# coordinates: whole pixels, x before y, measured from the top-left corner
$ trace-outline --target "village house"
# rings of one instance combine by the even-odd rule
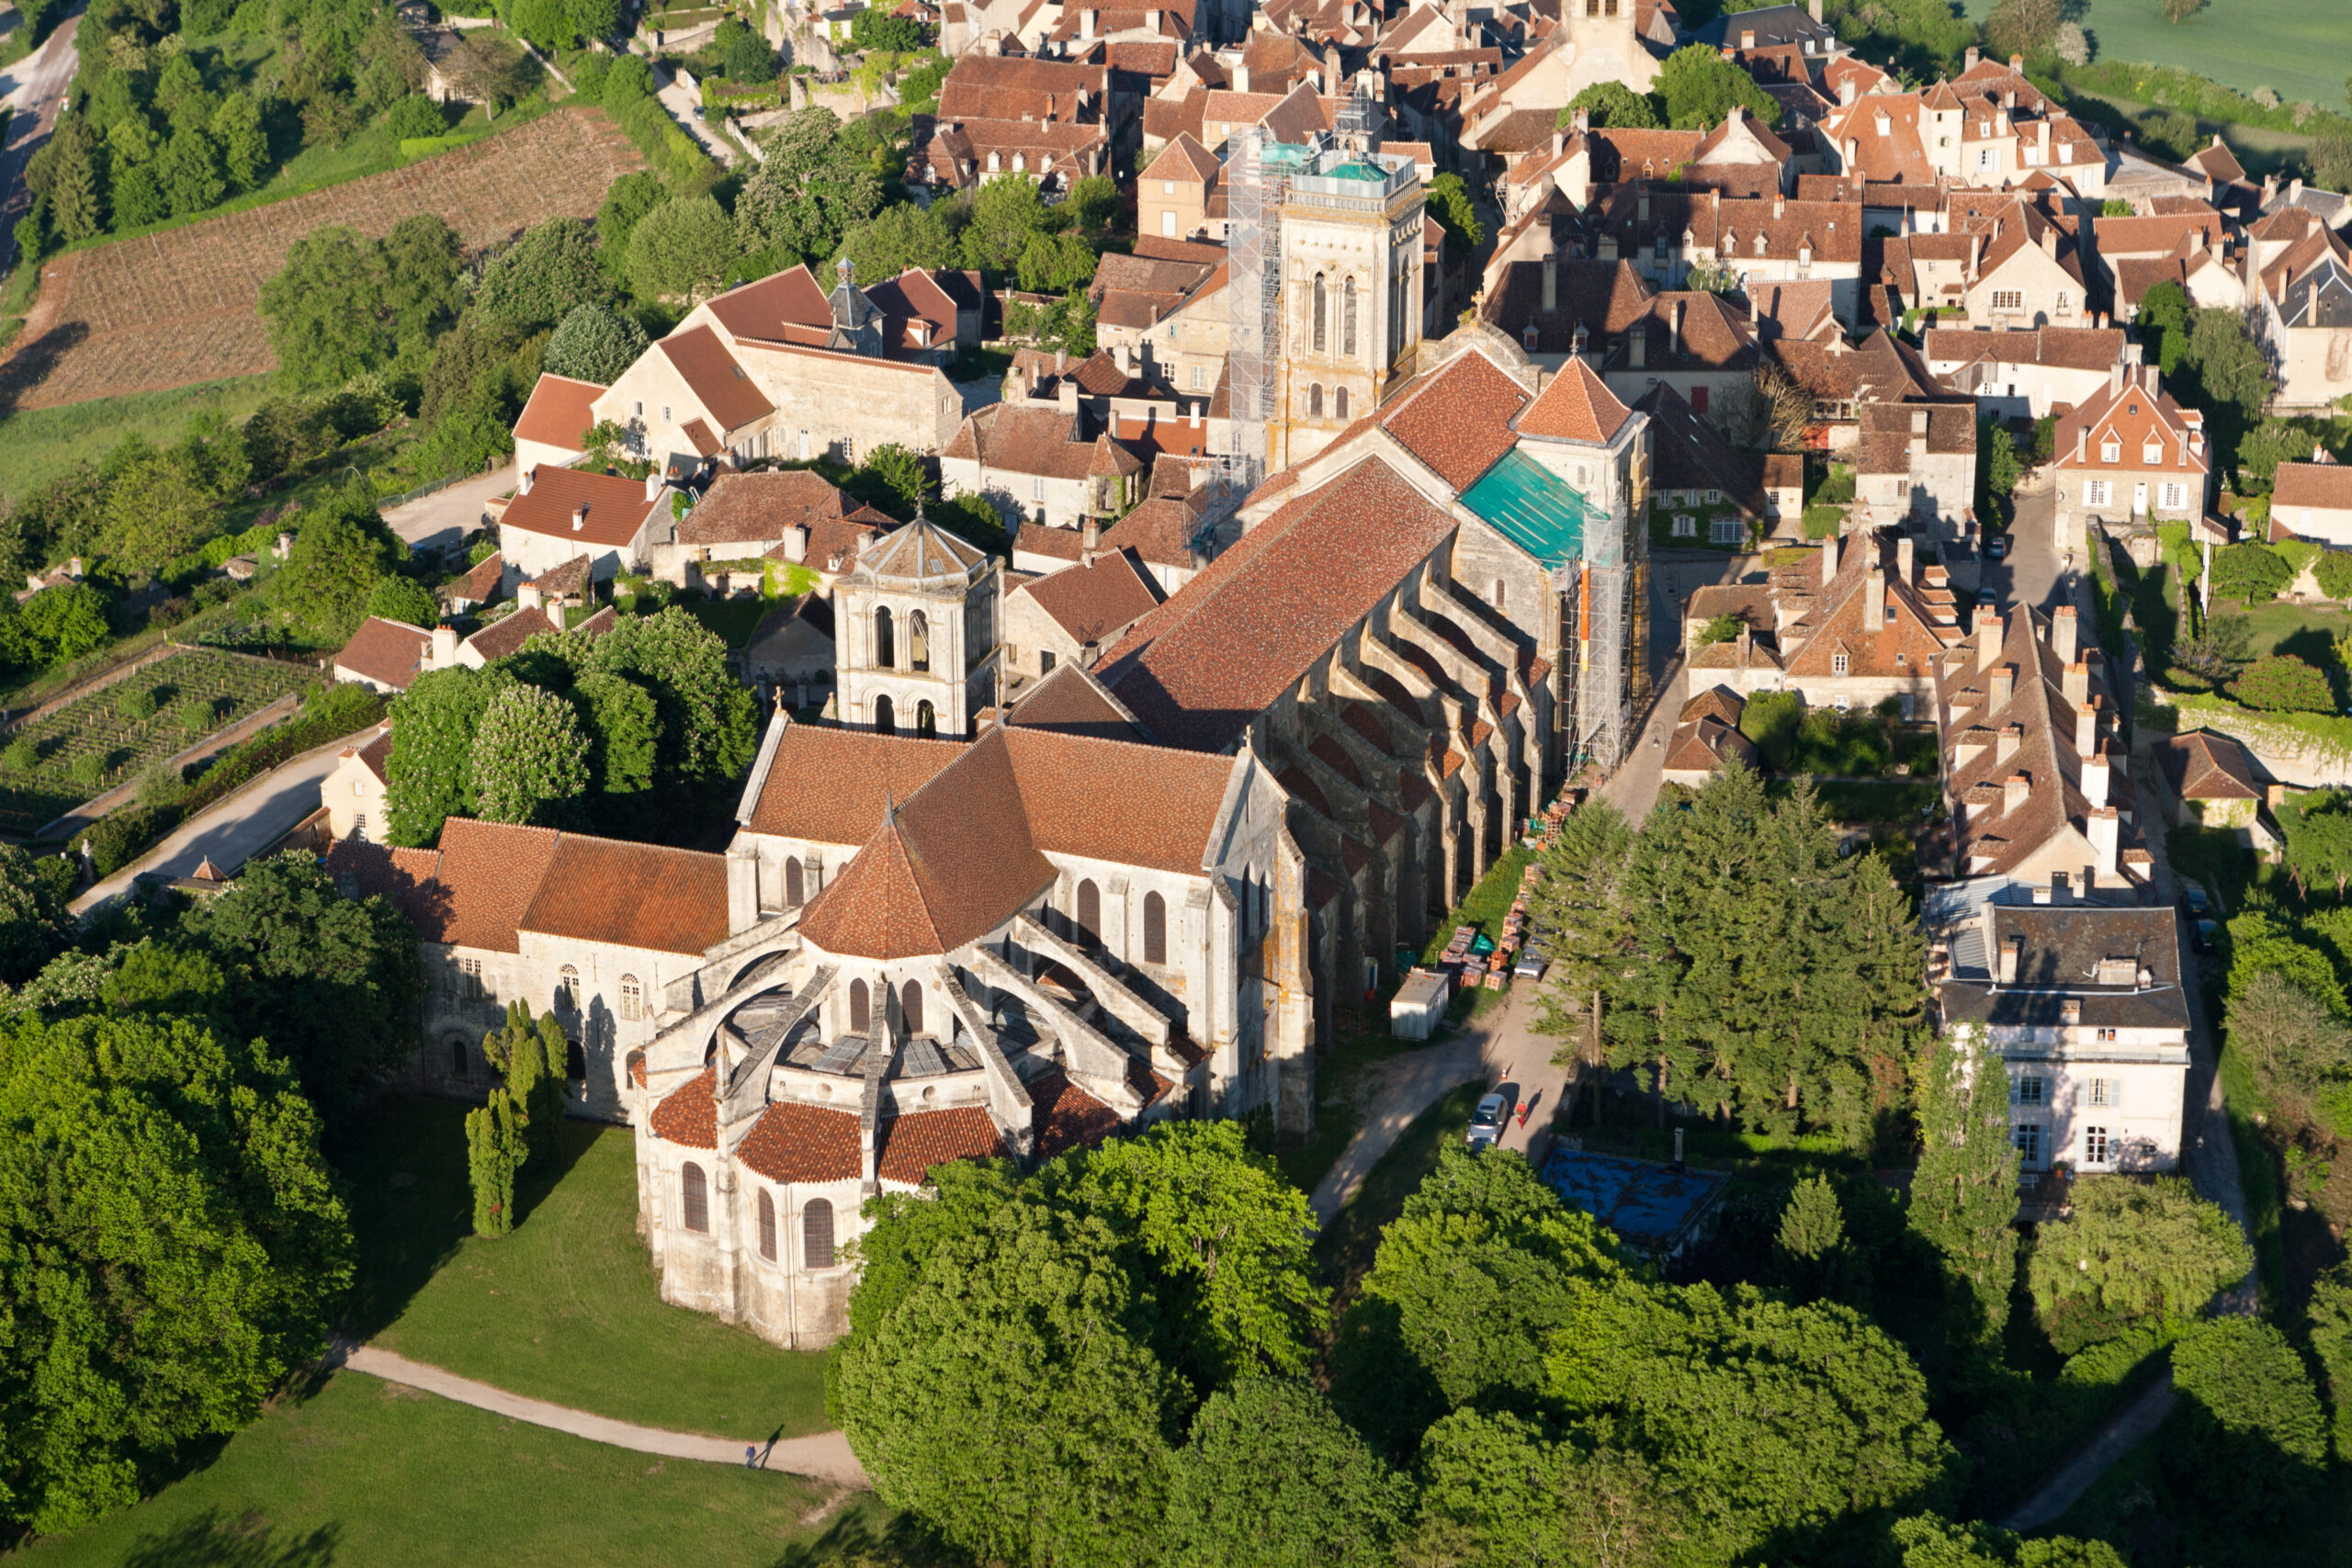
[[[2062,533],[2091,519],[2120,524],[2141,518],[2201,521],[2211,502],[2213,474],[2202,411],[2182,406],[2163,389],[2155,367],[2135,364],[2115,367],[2106,387],[2058,420],[2055,430],[2056,502]]]
[[[813,470],[795,469],[720,474],[683,518],[649,546],[647,562],[651,574],[683,587],[706,587],[724,594],[741,587],[765,592],[769,575],[788,576],[787,568],[799,565],[830,576],[842,570],[825,565],[838,552],[854,553],[865,542],[897,525],[886,513],[850,502],[838,488]]]
[[[1745,545],[1765,533],[1775,521],[1760,481],[1764,459],[1737,450],[1668,384],[1662,380],[1632,405],[1651,421],[1654,444],[1651,502],[1653,515],[1666,521],[1666,539],[1677,543],[1702,538],[1714,545]],[[1801,505],[1787,513],[1792,524],[1799,520]]]
[[[1146,465],[1078,411],[1078,382],[1064,378],[1057,401],[1046,405],[999,403],[970,415],[940,457],[942,494],[984,499],[1007,522],[1032,522],[1074,529],[1087,519],[1114,516],[1134,502],[1142,486]]]
[[[2238,740],[2217,732],[2202,729],[2154,739],[2150,747],[2160,821],[2167,824],[2233,829],[2268,843],[2269,835],[2257,825],[2267,794],[2251,756]]]
[[[1758,766],[1758,751],[1738,728],[1746,700],[1720,684],[1703,691],[1688,700],[1679,712],[1675,728],[1666,746],[1661,775],[1664,782],[1695,788],[1704,784],[1718,769],[1728,764],[1754,769]]]
[[[334,660],[331,671],[335,681],[361,684],[379,694],[389,694],[407,690],[418,674],[432,667],[435,641],[433,630],[382,617],[368,615]]]
[[[2117,321],[2133,321],[2150,288],[2170,281],[2182,287],[2191,302],[2201,307],[2239,310],[2246,304],[2245,281],[2234,261],[2223,214],[2209,206],[2160,198],[2150,203],[2180,209],[2128,216],[2094,216],[2089,222],[2091,242]]]
[[[2315,448],[2312,462],[2281,463],[2277,470],[2270,505],[2271,538],[2287,536],[2314,541],[2340,548],[2352,548],[2352,468],[2336,462],[2324,448]]]
[[[597,384],[542,372],[514,428],[515,471],[523,474],[541,466],[565,468],[578,461],[587,451],[586,434],[597,420],[594,403],[607,389]]]
[[[328,814],[329,835],[334,841],[371,842],[384,833],[388,810],[387,771],[390,749],[390,734],[388,725],[360,744],[342,750],[335,768],[321,784],[322,805]]]
[[[1974,543],[1974,501],[1978,410],[1973,401],[1870,402],[1860,410],[1860,433],[1855,464],[1857,505],[1852,517],[1876,522],[1905,520],[1925,538],[1939,543]]]
[[[1003,660],[1008,700],[1017,700],[1024,685],[1049,674],[1060,664],[1089,666],[1166,597],[1148,567],[1125,551],[1101,548],[1095,524],[1090,521],[1084,531],[1084,551],[1078,561],[1010,588],[1006,593]]]
[[[526,581],[585,555],[593,581],[608,581],[621,570],[641,571],[656,541],[666,541],[674,523],[672,492],[656,473],[643,481],[563,468],[542,467],[523,471],[516,493],[499,519],[499,539],[505,570]]]
[[[2032,1176],[2062,1168],[2078,1174],[2165,1171],[2178,1167],[2191,1024],[2174,912],[2168,908],[2120,908],[2064,902],[2048,886],[2027,888],[1996,877],[1940,886],[1930,894],[1927,914],[1938,1022],[1944,1038],[1964,1046],[1980,1038],[1999,1056],[2008,1076],[2009,1122],[2021,1175]]]
[[[1982,411],[2004,421],[2036,419],[2070,411],[2106,387],[2118,367],[2137,365],[2140,349],[2120,328],[2054,327],[2007,331],[1930,329],[1923,335],[1927,368],[1958,390],[1973,396]]]
[[[2253,331],[2273,360],[2279,385],[2272,405],[2277,412],[2318,411],[2352,393],[2352,250],[2339,233],[2304,209],[2290,207],[2265,219],[2249,235],[2254,244]]]

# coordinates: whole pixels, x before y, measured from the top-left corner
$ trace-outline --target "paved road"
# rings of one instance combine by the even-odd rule
[[[514,489],[517,479],[512,462],[490,472],[469,479],[418,500],[382,513],[388,527],[413,548],[437,550],[453,547],[480,525],[484,503]]]
[[[1532,987],[1523,983],[1515,987],[1503,1010],[1446,1040],[1388,1060],[1366,1076],[1373,1084],[1362,1127],[1311,1195],[1311,1204],[1320,1223],[1326,1224],[1354,1197],[1375,1164],[1420,1115],[1456,1086],[1476,1079],[1495,1085],[1512,1104],[1529,1108],[1524,1124],[1514,1119],[1507,1128],[1500,1145],[1538,1159],[1547,1144],[1550,1121],[1565,1089],[1567,1074],[1549,1060],[1558,1043],[1532,1032]]]
[[[373,729],[330,742],[292,760],[238,790],[189,820],[142,858],[92,886],[72,901],[71,912],[84,914],[102,902],[129,892],[135,876],[151,871],[175,876],[188,876],[208,858],[231,872],[302,821],[321,806],[321,786],[347,746],[367,744],[377,732]]]
[[[740,1467],[767,1469],[809,1477],[842,1486],[865,1489],[871,1484],[841,1431],[831,1430],[801,1438],[741,1441],[641,1427],[522,1396],[379,1349],[339,1345],[327,1356],[328,1362],[428,1392],[454,1401],[601,1443],[641,1452]],[[747,1466],[747,1451],[756,1461]]]
[[[13,111],[0,155],[0,275],[13,267],[16,258],[13,229],[29,205],[29,194],[21,185],[26,163],[51,133],[79,62],[72,42],[80,19],[81,3],[77,0],[72,14],[62,19],[38,50],[0,75],[0,97]],[[18,25],[25,25],[20,12]]]

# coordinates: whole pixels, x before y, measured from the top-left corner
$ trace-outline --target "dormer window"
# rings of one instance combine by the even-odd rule
[[[2110,434],[2104,441],[2101,447],[2101,461],[2110,464],[2120,462],[2121,448],[2119,439]]]
[[[2151,438],[2143,443],[2143,465],[2153,466],[2163,462],[2163,447],[2160,439]]]
[[[1766,254],[1768,246],[1767,236],[1759,232],[1756,237],[1753,248],[1754,254],[1760,256]]]

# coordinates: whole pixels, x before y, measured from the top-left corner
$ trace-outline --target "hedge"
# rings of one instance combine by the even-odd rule
[[[469,145],[484,139],[488,131],[475,132],[454,132],[436,136],[401,139],[398,147],[404,161],[411,162]]]

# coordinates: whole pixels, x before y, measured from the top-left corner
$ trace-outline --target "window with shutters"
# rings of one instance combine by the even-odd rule
[[[2110,434],[2102,443],[2100,449],[2101,461],[2111,464],[2120,462],[2121,454],[2121,444],[2118,438]]]
[[[2040,1125],[2033,1123],[2018,1123],[2013,1126],[2013,1142],[2019,1156],[2020,1165],[2026,1168],[2036,1168],[2040,1165],[2042,1130]]]
[[[1165,964],[1167,960],[1166,924],[1166,906],[1162,896],[1157,892],[1147,893],[1143,908],[1144,941],[1144,961],[1152,964]]]
[[[643,1017],[642,986],[636,976],[624,974],[619,983],[621,1018],[625,1021],[638,1021]]]
[[[2020,1074],[2012,1078],[2013,1102],[2023,1105],[2041,1105],[2046,1103],[2047,1079],[2040,1074]]]
[[[775,1262],[777,1257],[777,1225],[774,1201],[769,1192],[763,1188],[757,1194],[757,1213],[759,1255],[764,1261]]]
[[[814,1199],[804,1207],[802,1215],[804,1266],[810,1269],[831,1268],[835,1261],[834,1218],[832,1207],[827,1200]]]
[[[705,1174],[697,1163],[688,1162],[683,1166],[681,1173],[682,1199],[682,1221],[685,1230],[707,1234],[708,1230],[707,1197]]]
[[[1678,513],[1672,517],[1671,535],[1676,537],[1694,537],[1696,534],[1696,518],[1693,514]]]
[[[2089,1078],[2084,1084],[2084,1103],[2089,1106],[2102,1108],[2114,1106],[2118,1098],[2117,1091],[2120,1086],[2117,1080],[2102,1078]]]

